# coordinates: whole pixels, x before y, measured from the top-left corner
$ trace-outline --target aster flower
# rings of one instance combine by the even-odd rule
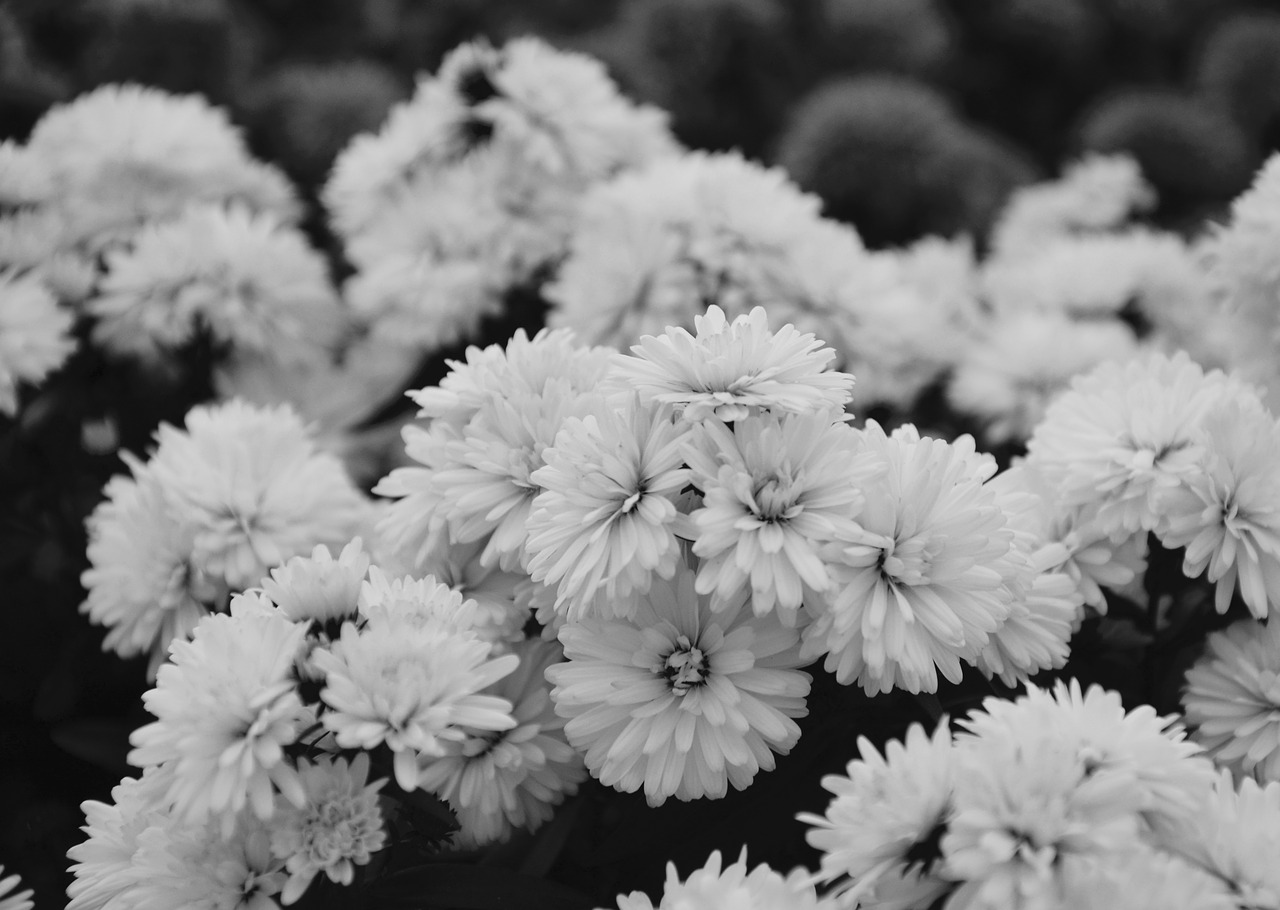
[[[953,766],[952,737],[945,722],[930,737],[918,723],[910,727],[903,742],[889,741],[883,756],[864,736],[858,739],[860,758],[849,762],[845,774],[824,776],[821,784],[834,795],[824,815],[801,813],[799,820],[811,826],[806,836],[810,845],[823,852],[818,879],[832,887],[830,894],[840,903],[889,910],[908,910],[929,905],[952,887],[942,876],[939,843],[951,811]]]
[[[371,749],[384,743],[394,754],[395,781],[406,792],[418,787],[419,757],[443,754],[445,741],[464,739],[463,726],[482,731],[502,731],[516,726],[508,700],[478,693],[515,669],[519,660],[513,655],[491,658],[490,644],[439,622],[417,622],[404,618],[371,624],[361,631],[351,624],[344,624],[340,637],[329,646],[312,652],[312,665],[326,676],[321,698],[329,709],[321,717],[341,748]]]
[[[806,883],[803,869],[784,876],[764,864],[748,869],[745,846],[737,861],[725,866],[719,851],[713,852],[705,864],[682,882],[673,863],[668,863],[662,898],[656,906],[643,891],[618,896],[618,910],[730,910],[817,910],[834,906],[825,900],[819,900],[812,885]]]
[[[555,714],[544,677],[545,668],[561,659],[562,653],[557,643],[533,640],[512,646],[521,663],[518,669],[489,688],[488,692],[508,700],[514,707],[512,713],[517,725],[506,731],[469,731],[465,738],[445,744],[445,755],[424,760],[418,785],[448,801],[462,827],[457,837],[467,847],[506,841],[514,829],[536,830],[568,795],[573,794],[586,774],[581,758],[566,742],[563,730],[565,720]]]
[[[983,484],[995,473],[995,461],[976,452],[972,438],[964,435],[953,443],[919,436],[909,424],[888,437],[877,423],[869,420],[862,441],[886,472],[880,480],[862,486],[863,504],[853,529],[824,546],[823,556],[833,584],[825,597],[807,602],[816,619],[804,632],[804,655],[810,659],[826,653],[824,665],[845,685],[857,679],[868,693],[889,691],[896,686],[913,691],[935,691],[938,670],[952,683],[961,680],[961,661],[974,662],[1012,610],[1012,604],[1030,582],[1033,571],[1026,553],[1014,545],[1015,535],[999,492]]]
[[[289,877],[279,898],[286,907],[301,898],[316,875],[322,872],[334,883],[351,885],[355,866],[367,864],[372,854],[382,849],[386,839],[378,802],[378,792],[385,783],[385,779],[366,784],[369,768],[369,755],[361,753],[352,760],[323,758],[313,764],[303,760],[298,767],[306,799],[302,807],[285,807],[272,822],[270,833],[270,844],[273,855],[283,860]]]
[[[1171,549],[1186,547],[1182,571],[1191,579],[1204,574],[1216,587],[1215,603],[1219,613],[1226,611],[1237,588],[1253,616],[1266,619],[1271,602],[1280,602],[1280,468],[1274,457],[1280,442],[1280,424],[1250,396],[1224,402],[1204,419],[1201,448],[1204,458],[1203,469],[1187,477],[1184,495],[1172,498],[1159,534],[1163,544]]]
[[[648,588],[653,575],[670,579],[678,558],[675,498],[690,479],[682,451],[683,427],[673,422],[666,410],[642,406],[634,396],[620,405],[606,400],[583,418],[568,417],[557,432],[554,445],[543,452],[544,465],[529,476],[542,490],[532,503],[525,549],[529,573],[535,582],[557,586],[557,605],[571,621],[587,615],[628,615],[634,603]]]
[[[262,591],[280,610],[281,614],[293,622],[338,627],[342,621],[355,616],[362,585],[370,566],[370,556],[364,552],[361,539],[357,538],[345,545],[336,561],[327,546],[317,545],[309,556],[293,556],[282,565],[271,569],[269,577],[262,580]]]
[[[689,516],[696,529],[692,551],[701,558],[697,587],[700,594],[714,594],[713,607],[735,600],[740,592],[749,589],[752,610],[759,616],[776,609],[785,625],[794,625],[801,602],[830,588],[831,578],[819,552],[825,542],[856,533],[852,520],[863,498],[861,488],[872,483],[882,469],[873,457],[859,451],[858,434],[828,413],[755,417],[736,421],[732,429],[713,419],[694,428],[684,448],[695,486],[704,493],[702,505]]]
[[[628,793],[643,789],[650,805],[661,805],[670,795],[682,800],[724,797],[730,785],[743,790],[760,770],[774,768],[774,753],[787,754],[801,733],[792,718],[803,716],[811,677],[794,669],[803,663],[798,653],[796,632],[782,626],[772,614],[756,617],[742,596],[713,612],[709,598],[696,594],[693,569],[681,564],[670,581],[656,578],[631,619],[589,619],[563,625],[559,633],[567,661],[547,669],[556,712],[567,720],[564,733],[573,747],[583,753],[588,771],[604,784]]]
[[[33,276],[20,274],[11,269],[0,270],[0,414],[14,415],[18,405],[17,387],[21,384],[38,383],[60,366],[75,349],[75,343],[69,335],[73,320],[70,313],[59,308],[52,294]]]
[[[1203,746],[1215,761],[1235,771],[1253,775],[1263,781],[1280,781],[1280,622],[1261,623],[1246,618],[1208,636],[1206,652],[1187,673],[1183,701],[1187,721],[1194,729],[1192,739]]]
[[[507,572],[495,565],[485,565],[482,557],[487,541],[482,539],[471,543],[454,544],[429,553],[424,560],[415,564],[414,574],[433,576],[440,584],[448,586],[474,605],[473,629],[481,637],[492,642],[514,642],[523,639],[525,627],[531,616],[529,605],[521,595],[521,588],[530,581],[524,572]]]
[[[802,334],[789,324],[771,333],[763,306],[729,322],[720,307],[712,304],[703,315],[695,316],[696,336],[679,327],[669,327],[662,337],[646,336],[631,349],[636,356],[622,360],[611,378],[616,384],[638,391],[642,401],[672,405],[688,421],[697,422],[713,416],[729,423],[762,412],[810,414],[842,410],[851,397],[852,376],[828,370],[837,355],[810,334]]]
[[[3,877],[4,868],[0,864],[0,910],[32,910],[34,903],[30,900],[34,892],[29,889],[21,891],[14,890],[22,886],[21,877],[15,874],[7,877]]]
[[[219,819],[228,834],[246,805],[258,818],[269,819],[274,811],[276,792],[298,806],[304,796],[298,774],[283,752],[315,717],[300,699],[291,673],[307,629],[278,615],[241,613],[209,616],[198,625],[191,641],[176,641],[171,648],[171,661],[160,668],[155,687],[144,694],[143,703],[157,720],[132,732],[129,762],[138,767],[169,764],[173,772],[166,796],[186,823],[200,823],[213,816]]]
[[[368,580],[362,582],[358,599],[359,614],[370,624],[409,624],[421,627],[440,625],[458,632],[475,632],[479,613],[474,601],[465,600],[461,593],[429,576],[418,579],[406,576],[391,579],[378,566],[369,569]]]

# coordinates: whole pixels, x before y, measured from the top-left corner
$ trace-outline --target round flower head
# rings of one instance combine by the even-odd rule
[[[821,784],[834,795],[824,815],[800,814],[799,820],[812,826],[806,836],[810,845],[823,852],[818,878],[832,887],[831,894],[841,903],[890,910],[911,910],[929,905],[952,886],[942,876],[939,843],[951,811],[953,766],[952,737],[945,722],[930,737],[918,723],[909,727],[904,741],[889,741],[882,756],[866,737],[859,738],[860,758],[849,762],[845,774],[824,776]]]
[[[671,580],[656,579],[630,619],[622,620],[587,619],[563,625],[559,633],[567,661],[546,670],[557,714],[568,719],[564,732],[574,748],[584,753],[587,768],[601,783],[627,793],[643,789],[650,805],[660,805],[673,795],[683,801],[703,797],[722,798],[730,787],[745,789],[759,770],[774,768],[774,753],[787,754],[801,733],[792,718],[803,716],[811,677],[794,669],[803,663],[797,651],[797,633],[782,626],[774,615],[756,617],[741,598],[714,612],[707,597],[696,594],[693,570],[681,564]]]
[[[745,846],[736,862],[724,867],[720,851],[713,852],[704,866],[681,882],[674,863],[668,863],[662,898],[656,906],[646,894],[639,892],[618,896],[618,910],[817,910],[834,907],[830,902],[819,899],[803,870],[796,870],[785,877],[764,864],[749,870]]]
[[[1208,636],[1206,652],[1187,673],[1183,701],[1187,721],[1193,729],[1192,739],[1202,745],[1215,761],[1237,772],[1249,773],[1264,781],[1280,781],[1280,622],[1260,623],[1247,618]]]
[[[594,614],[604,617],[629,615],[637,597],[647,591],[653,575],[670,579],[679,556],[675,532],[677,516],[675,499],[690,480],[681,446],[684,428],[673,422],[667,410],[641,405],[634,396],[621,404],[605,399],[583,418],[569,417],[556,433],[555,444],[543,452],[544,465],[529,476],[542,491],[532,503],[525,548],[533,581],[557,586],[556,607],[571,620]]]
[[[33,910],[34,904],[31,898],[34,892],[30,889],[19,891],[15,890],[21,886],[21,877],[17,874],[3,877],[4,868],[0,864],[0,910]]]
[[[186,822],[200,822],[212,815],[221,818],[224,830],[231,831],[238,813],[248,805],[259,818],[270,818],[275,808],[274,795],[279,792],[296,805],[302,802],[302,786],[284,751],[314,717],[300,700],[291,672],[307,629],[280,616],[241,613],[207,617],[196,629],[192,640],[173,643],[170,662],[159,669],[156,686],[142,697],[145,706],[157,719],[132,733],[130,763],[139,767],[169,764],[174,772],[166,796]]]
[[[700,594],[713,594],[713,607],[739,599],[739,593],[750,590],[750,606],[758,616],[776,609],[784,624],[794,625],[801,602],[829,589],[832,578],[818,553],[824,543],[856,532],[853,519],[863,498],[860,489],[873,483],[883,467],[859,449],[858,434],[828,413],[753,417],[736,421],[731,429],[715,419],[694,427],[685,445],[685,454],[692,471],[692,482],[703,494],[702,505],[689,516],[695,528],[693,552],[701,558],[697,587]]]
[[[385,779],[368,784],[369,756],[361,752],[354,760],[322,758],[314,764],[301,760],[299,773],[306,799],[302,807],[285,807],[271,824],[271,852],[284,862],[289,876],[281,895],[281,904],[293,904],[303,895],[316,875],[322,872],[334,883],[348,885],[354,880],[354,866],[368,864],[372,854],[382,849],[386,839],[377,793],[385,783]]]
[[[703,315],[695,317],[696,337],[681,327],[669,327],[662,337],[646,336],[631,349],[636,356],[622,359],[610,380],[638,391],[643,401],[673,405],[687,421],[697,422],[713,416],[729,423],[765,411],[808,414],[842,410],[851,397],[852,376],[827,369],[837,355],[810,334],[802,334],[789,324],[771,333],[763,306],[729,322],[720,307],[712,304]]]
[[[489,691],[512,702],[516,726],[506,731],[469,731],[465,738],[445,744],[445,755],[424,760],[418,785],[448,800],[462,826],[458,837],[464,846],[478,846],[507,840],[514,829],[535,830],[553,815],[554,807],[574,792],[586,774],[581,758],[567,743],[563,734],[564,720],[555,714],[544,677],[545,669],[563,656],[557,643],[533,640],[513,646],[521,664],[518,669],[491,687]]]
[[[361,538],[357,538],[345,545],[336,561],[327,546],[317,545],[309,556],[293,556],[283,565],[271,569],[270,577],[262,580],[262,590],[289,620],[333,629],[334,635],[343,620],[355,617],[362,584],[370,565],[370,557],[363,551]]]
[[[908,425],[888,437],[877,423],[869,420],[862,441],[886,473],[861,488],[864,501],[855,529],[824,546],[823,555],[833,582],[825,598],[805,602],[817,616],[804,633],[804,654],[810,659],[826,653],[825,666],[845,685],[857,679],[869,693],[890,691],[895,686],[918,692],[936,690],[938,670],[952,683],[961,680],[961,661],[974,662],[1011,611],[1013,602],[1031,581],[1032,568],[1026,554],[1014,544],[1015,534],[998,492],[983,483],[995,473],[995,461],[976,453],[972,437],[964,436],[952,443],[920,436]]]
[[[1116,540],[1157,527],[1164,514],[1168,497],[1188,476],[1199,471],[1202,458],[1201,426],[1205,415],[1235,397],[1253,395],[1246,387],[1217,371],[1206,373],[1183,353],[1174,356],[1157,354],[1125,363],[1105,363],[1073,381],[1071,389],[1055,400],[1028,442],[1029,459],[1061,496],[1065,507],[1096,506],[1099,525]]]
[[[351,623],[344,624],[339,640],[312,653],[312,665],[326,676],[321,697],[329,710],[321,716],[326,728],[334,733],[340,748],[371,749],[383,743],[394,753],[395,780],[406,793],[418,787],[419,757],[444,754],[446,741],[464,739],[464,727],[482,731],[501,731],[515,726],[510,701],[478,693],[515,669],[519,660],[513,655],[491,658],[490,644],[438,621],[403,618],[371,623],[360,631]]]
[[[59,367],[75,349],[75,343],[69,335],[73,320],[70,313],[60,308],[53,296],[36,277],[4,269],[0,274],[0,414],[15,414],[18,403],[17,388],[19,384],[40,382],[48,374]]]
[[[1280,424],[1250,396],[1223,402],[1218,409],[1205,417],[1200,442],[1204,460],[1202,470],[1187,478],[1183,495],[1172,498],[1162,527],[1158,530],[1162,543],[1170,549],[1186,547],[1182,571],[1191,579],[1203,574],[1216,585],[1216,608],[1225,613],[1237,588],[1251,613],[1258,618],[1268,617],[1270,603],[1280,603],[1280,467],[1275,458],[1280,445]]]

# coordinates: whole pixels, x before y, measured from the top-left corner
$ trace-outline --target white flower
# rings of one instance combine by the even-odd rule
[[[469,731],[465,738],[445,744],[445,755],[424,760],[420,773],[419,786],[447,800],[456,813],[461,828],[458,837],[465,846],[477,846],[507,840],[514,829],[534,830],[551,817],[556,806],[575,791],[586,774],[581,758],[566,742],[563,730],[565,721],[556,715],[543,674],[548,666],[561,659],[560,647],[556,643],[533,640],[513,646],[521,666],[487,691],[508,700],[514,707],[512,713],[517,725],[506,731]]]
[[[508,700],[478,693],[515,669],[519,661],[513,654],[491,659],[490,644],[438,622],[403,619],[370,624],[360,632],[352,623],[344,624],[339,640],[312,653],[312,665],[326,676],[321,698],[330,709],[321,716],[326,728],[334,733],[339,747],[369,749],[384,743],[394,754],[395,780],[402,790],[411,791],[418,786],[418,757],[444,754],[444,742],[465,738],[464,726],[484,731],[501,731],[515,726]]]
[[[262,580],[262,590],[290,621],[336,627],[344,620],[355,616],[362,584],[370,565],[370,557],[363,551],[361,538],[357,538],[345,545],[336,561],[327,546],[317,545],[309,556],[293,556],[282,565],[271,569],[269,577]]]
[[[1208,581],[1216,584],[1215,602],[1218,612],[1226,612],[1237,587],[1252,616],[1266,619],[1272,602],[1280,603],[1280,467],[1275,456],[1280,447],[1280,424],[1255,399],[1245,398],[1226,401],[1205,418],[1200,442],[1204,460],[1201,470],[1187,477],[1185,495],[1172,498],[1159,534],[1162,544],[1171,549],[1186,547],[1182,571],[1191,578],[1205,574]]]
[[[822,552],[834,584],[824,598],[806,602],[816,619],[804,632],[804,655],[811,658],[826,653],[825,666],[845,685],[857,679],[867,692],[887,692],[896,686],[917,692],[936,690],[938,670],[952,683],[961,680],[961,660],[972,663],[988,644],[989,638],[1009,616],[1015,599],[1030,582],[1032,570],[1027,555],[1014,545],[1015,535],[998,491],[983,484],[995,473],[995,461],[976,452],[972,438],[964,435],[953,443],[919,436],[909,424],[888,437],[877,423],[869,420],[862,441],[887,473],[862,487],[864,502],[854,530],[829,543]]]
[[[618,896],[618,910],[818,910],[835,907],[832,903],[818,898],[812,885],[807,883],[803,869],[784,876],[763,863],[749,870],[745,846],[737,861],[724,867],[720,851],[713,852],[704,866],[690,874],[686,880],[681,881],[674,863],[668,863],[662,898],[656,906],[643,891]]]
[[[34,276],[22,275],[11,269],[0,270],[0,415],[16,413],[18,404],[17,387],[21,384],[34,384],[59,367],[75,349],[75,342],[70,336],[73,319],[69,312],[60,308],[52,294]]]
[[[34,892],[29,889],[21,891],[14,890],[20,887],[22,883],[19,875],[14,874],[7,877],[0,877],[0,910],[32,910],[34,903],[30,900]],[[3,876],[4,869],[0,864],[0,876]]]
[[[1056,910],[1078,910],[1082,908],[1124,908],[1128,910],[1237,910],[1241,906],[1224,882],[1190,862],[1154,849],[1139,847],[1109,856],[1084,860],[1073,858],[1066,859],[1062,876],[1062,893],[1052,907]]]
[[[1194,729],[1192,736],[1218,763],[1265,781],[1280,781],[1280,622],[1261,623],[1246,618],[1208,636],[1206,652],[1187,673],[1183,699],[1187,721]]]
[[[953,781],[952,737],[946,723],[941,723],[930,737],[918,723],[909,727],[904,741],[889,741],[883,756],[865,736],[858,739],[860,758],[850,761],[844,775],[827,775],[821,784],[834,795],[824,815],[801,813],[799,820],[812,826],[806,835],[809,844],[822,852],[820,880],[831,886],[831,892],[842,905],[850,902],[883,910],[911,910],[929,905],[952,886],[941,876],[940,841],[951,812]]]
[[[667,410],[642,406],[634,396],[618,404],[605,399],[583,418],[569,417],[558,430],[553,446],[544,450],[544,465],[529,476],[542,490],[533,501],[527,527],[527,570],[535,582],[557,586],[557,608],[571,620],[594,614],[604,617],[629,615],[637,597],[644,595],[654,575],[670,579],[678,558],[675,499],[690,480],[681,449],[684,427],[673,422]]]
[[[858,434],[828,413],[813,414],[753,417],[737,420],[732,429],[714,419],[695,427],[684,445],[694,484],[703,494],[702,505],[689,516],[696,530],[692,551],[701,558],[697,587],[700,594],[713,594],[713,607],[736,600],[740,592],[750,590],[750,607],[759,616],[776,609],[784,624],[794,625],[801,602],[829,589],[832,579],[818,552],[826,542],[857,533],[853,519],[863,498],[862,488],[874,484],[882,466],[860,450]]]
[[[271,850],[276,857],[283,860],[289,876],[281,895],[281,903],[287,906],[301,898],[315,876],[322,872],[334,883],[351,885],[355,866],[367,864],[372,854],[382,849],[386,839],[377,793],[385,783],[385,779],[366,784],[370,759],[363,752],[352,760],[322,758],[316,763],[300,762],[299,773],[306,798],[304,806],[283,808],[271,824]]]
[[[662,337],[646,336],[631,348],[635,356],[622,359],[610,380],[620,386],[638,391],[642,401],[673,405],[687,421],[697,422],[713,416],[729,423],[762,412],[810,414],[842,410],[850,399],[853,376],[829,370],[837,354],[811,335],[798,332],[791,324],[771,333],[763,306],[729,322],[720,307],[712,304],[703,315],[695,316],[696,336],[679,327],[668,327]]]
[[[796,632],[782,626],[774,615],[754,616],[742,597],[713,612],[708,598],[695,592],[693,570],[681,565],[672,580],[656,580],[628,620],[587,619],[564,625],[559,633],[567,661],[546,670],[557,714],[568,719],[564,731],[570,743],[584,755],[588,770],[604,784],[628,793],[643,789],[650,805],[659,805],[672,795],[681,800],[724,797],[730,785],[744,790],[760,769],[773,770],[775,753],[787,754],[801,733],[792,718],[803,716],[811,677],[792,668],[801,665]]]
[[[410,624],[416,626],[441,625],[458,632],[477,632],[478,612],[476,602],[464,599],[462,593],[430,576],[418,579],[407,576],[391,579],[377,566],[369,570],[367,581],[362,582],[358,598],[359,613],[372,625],[387,624]]]
[[[143,704],[157,719],[133,732],[129,762],[139,767],[169,764],[174,772],[166,794],[186,823],[199,823],[214,815],[228,832],[234,825],[237,814],[248,805],[260,819],[270,818],[275,808],[275,792],[300,805],[303,794],[296,771],[284,753],[314,716],[299,698],[292,672],[307,629],[280,616],[239,613],[209,616],[198,625],[191,641],[176,641],[171,648],[171,661],[159,669],[156,686],[144,695]]]

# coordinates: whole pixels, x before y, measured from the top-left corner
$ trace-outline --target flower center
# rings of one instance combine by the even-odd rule
[[[681,634],[677,639],[675,648],[666,658],[663,665],[662,674],[677,694],[684,695],[691,689],[703,685],[709,673],[707,658],[703,651],[692,644],[686,635]]]
[[[886,579],[905,585],[921,585],[929,583],[934,560],[942,549],[942,541],[930,537],[918,536],[899,542],[895,541],[883,551],[880,563],[881,572]]]
[[[765,521],[775,521],[792,517],[793,498],[789,482],[772,475],[756,486],[753,495],[759,516]]]

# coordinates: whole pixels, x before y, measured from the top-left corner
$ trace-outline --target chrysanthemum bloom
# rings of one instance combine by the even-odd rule
[[[297,773],[284,751],[315,718],[299,697],[292,674],[294,661],[301,649],[307,629],[280,616],[247,612],[206,617],[197,627],[191,641],[176,641],[171,648],[171,661],[160,668],[155,687],[143,695],[143,704],[158,719],[132,732],[129,762],[138,767],[169,765],[173,773],[166,795],[184,820],[195,824],[216,815],[227,831],[234,826],[236,815],[247,806],[261,819],[271,818],[277,791],[294,804],[301,804],[303,793]]]
[[[740,592],[750,591],[750,606],[758,616],[776,609],[784,624],[794,625],[801,602],[827,591],[832,580],[819,552],[826,542],[849,537],[858,531],[853,518],[862,502],[863,488],[876,483],[883,466],[860,448],[859,435],[830,413],[752,417],[735,421],[732,429],[715,419],[694,427],[685,444],[685,456],[692,470],[692,482],[703,494],[703,504],[689,516],[694,530],[693,552],[701,558],[697,587],[700,594],[712,594],[714,607],[737,600]]]
[[[227,207],[208,205],[191,207],[175,218],[143,227],[129,247],[109,252],[98,292],[85,306],[97,319],[93,340],[112,353],[156,361],[193,339],[203,327],[217,343],[285,359],[298,359],[337,340],[345,318],[322,257],[309,246],[300,231],[270,215],[256,214],[241,206]]]
[[[610,378],[611,383],[639,392],[642,401],[672,405],[684,419],[695,423],[713,416],[728,423],[765,412],[811,414],[842,410],[851,398],[852,376],[829,369],[837,354],[822,342],[787,325],[771,333],[764,307],[757,307],[729,322],[720,306],[711,305],[704,314],[695,317],[696,336],[681,327],[668,327],[662,336],[647,335],[631,348],[635,356],[622,359]]]
[[[588,619],[564,625],[559,633],[567,662],[547,668],[556,713],[568,719],[564,731],[573,747],[583,753],[588,770],[604,784],[629,793],[643,788],[649,805],[659,805],[672,795],[681,800],[724,797],[729,787],[745,789],[759,770],[774,768],[774,753],[787,754],[801,733],[792,718],[804,716],[811,677],[794,669],[805,662],[799,657],[797,632],[782,626],[775,615],[755,616],[742,596],[713,612],[709,597],[697,595],[693,570],[681,564],[671,581],[656,579],[629,620]]]
[[[385,783],[385,778],[368,784],[369,756],[362,752],[352,760],[322,758],[313,764],[304,760],[299,763],[299,773],[307,801],[300,807],[284,807],[274,818],[270,827],[271,849],[274,856],[284,861],[289,876],[281,894],[281,903],[286,906],[296,902],[305,892],[316,875],[322,872],[334,883],[351,885],[355,866],[367,864],[372,854],[382,849],[386,839],[378,802],[378,792]]]
[[[940,840],[952,809],[953,767],[952,738],[946,723],[940,724],[931,737],[918,723],[910,726],[903,742],[889,741],[882,756],[866,737],[859,738],[860,758],[849,762],[845,775],[827,775],[821,784],[834,795],[824,815],[802,813],[797,818],[811,827],[806,836],[810,845],[823,852],[819,879],[829,885],[839,903],[888,910],[908,910],[928,906],[953,886],[941,876]]]
[[[810,659],[826,654],[824,666],[846,685],[856,680],[870,693],[889,691],[896,686],[913,691],[935,691],[938,670],[952,683],[961,680],[961,661],[973,663],[1011,611],[1014,598],[1030,583],[1032,570],[1027,555],[1014,545],[1015,533],[998,491],[984,484],[996,471],[995,461],[976,452],[972,438],[964,435],[952,443],[921,436],[909,425],[887,436],[878,424],[869,420],[861,439],[886,472],[861,488],[864,501],[855,529],[826,545],[822,554],[833,582],[824,598],[805,601],[816,620],[805,629],[803,654]]]
[[[1187,721],[1193,728],[1192,739],[1201,744],[1215,761],[1237,772],[1253,775],[1263,781],[1280,781],[1280,622],[1260,623],[1247,618],[1207,637],[1207,651],[1187,673],[1183,701]]]
[[[456,814],[461,828],[458,837],[463,845],[476,846],[507,840],[514,829],[534,830],[551,817],[555,807],[575,791],[586,774],[581,758],[564,739],[564,720],[555,714],[544,675],[546,668],[562,657],[559,645],[553,642],[534,640],[513,646],[521,664],[517,670],[492,686],[488,691],[511,702],[516,726],[506,731],[470,731],[464,739],[445,744],[445,755],[424,760],[418,785],[448,801]]]
[[[165,792],[172,774],[169,770],[153,766],[145,770],[141,778],[125,778],[111,790],[111,804],[90,800],[80,804],[87,820],[82,829],[87,838],[67,852],[72,864],[69,871],[75,878],[68,887],[68,910],[102,910],[110,906],[130,906],[128,895],[137,880],[137,871],[133,863],[140,835],[153,825],[166,824],[172,813],[166,807]]]
[[[1066,507],[1094,506],[1100,527],[1116,540],[1156,528],[1163,516],[1169,495],[1189,476],[1200,471],[1203,458],[1201,428],[1206,415],[1230,400],[1255,394],[1247,387],[1217,371],[1206,373],[1182,353],[1172,356],[1157,354],[1125,363],[1105,363],[1073,381],[1071,388],[1052,403],[1028,442],[1029,459],[1061,496]]]
[[[70,313],[60,308],[52,295],[35,276],[23,276],[12,270],[0,270],[0,414],[14,414],[18,406],[17,389],[19,384],[37,383],[62,364],[75,349],[75,342],[69,335],[73,320]]]
[[[15,891],[22,884],[20,875],[13,874],[7,877],[0,877],[0,910],[32,910],[34,904],[31,898],[34,892],[29,889],[21,891]],[[0,876],[3,876],[4,868],[0,864]]]
[[[1280,465],[1275,458],[1280,446],[1280,423],[1253,399],[1227,401],[1204,419],[1201,449],[1204,458],[1201,470],[1187,477],[1183,494],[1171,497],[1162,526],[1157,531],[1163,544],[1170,549],[1186,547],[1182,571],[1191,579],[1205,573],[1207,580],[1216,584],[1215,601],[1218,612],[1225,613],[1237,588],[1251,613],[1259,619],[1268,617],[1270,603],[1280,603]]]
[[[444,742],[464,739],[463,726],[482,731],[503,731],[516,725],[509,700],[478,693],[515,669],[519,659],[513,655],[491,658],[491,644],[439,622],[388,619],[359,630],[352,624],[344,624],[339,640],[312,653],[312,665],[326,675],[321,697],[329,709],[321,718],[342,748],[371,749],[383,743],[394,753],[395,780],[405,792],[418,786],[419,757],[444,754]]]
[[[460,592],[430,576],[418,579],[406,576],[395,578],[388,577],[378,566],[369,569],[368,580],[362,583],[358,601],[359,614],[371,624],[408,624],[416,626],[444,626],[458,632],[479,632],[476,627],[480,617],[474,601],[466,600]]]
[[[1110,856],[1084,859],[1067,858],[1062,875],[1062,894],[1048,906],[1055,910],[1079,910],[1083,908],[1122,908],[1128,910],[1237,910],[1241,906],[1225,882],[1182,858],[1140,845]]]
[[[529,576],[521,571],[507,572],[495,565],[485,565],[481,559],[486,543],[484,539],[470,543],[449,545],[427,554],[426,558],[415,563],[414,574],[434,576],[438,583],[446,585],[474,605],[473,629],[480,637],[493,642],[514,642],[524,639],[524,629],[532,615],[528,601],[521,597],[521,588],[529,583]]]
[[[737,861],[724,867],[720,851],[713,852],[705,865],[682,882],[673,862],[669,863],[662,897],[656,906],[643,891],[618,896],[618,910],[785,910],[833,910],[833,903],[819,899],[803,870],[797,869],[785,877],[765,864],[748,869],[745,846]]]
[[[682,445],[686,427],[673,421],[669,409],[644,405],[635,396],[616,402],[605,399],[583,418],[569,417],[559,429],[553,446],[543,451],[544,465],[529,476],[542,490],[532,503],[525,545],[528,572],[535,582],[557,586],[557,608],[572,621],[592,614],[605,618],[629,615],[637,598],[646,592],[654,575],[670,579],[679,556],[675,531],[678,514],[674,500],[689,481]]]
[[[352,618],[357,614],[360,592],[370,565],[370,556],[364,551],[361,539],[357,538],[345,545],[336,561],[327,546],[317,545],[308,556],[294,556],[282,565],[271,569],[270,576],[262,580],[262,590],[290,621],[337,628],[344,619]]]
[[[369,506],[336,457],[320,451],[295,413],[287,407],[257,408],[237,400],[222,405],[194,407],[186,416],[185,431],[163,423],[155,435],[159,445],[148,466],[160,484],[176,521],[194,533],[191,561],[208,576],[224,580],[231,589],[241,590],[257,583],[269,569],[320,544],[345,545],[358,530]]]

